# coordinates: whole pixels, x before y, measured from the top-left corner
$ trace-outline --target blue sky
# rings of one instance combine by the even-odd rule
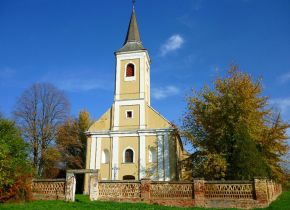
[[[178,124],[186,107],[185,96],[190,93],[191,87],[198,90],[206,84],[211,84],[215,77],[224,75],[228,67],[232,63],[240,64],[241,69],[251,74],[254,78],[263,77],[264,94],[271,96],[271,104],[281,111],[285,120],[290,121],[290,0],[284,0],[159,0],[137,0],[136,7],[137,19],[143,44],[148,50],[152,60],[151,71],[152,106],[170,120]],[[113,100],[115,64],[114,52],[121,47],[124,40],[132,8],[130,0],[117,0],[105,1],[83,0],[0,0],[0,111],[9,117],[17,99],[24,89],[37,82],[48,82],[52,83],[65,92],[71,103],[71,111],[74,116],[82,109],[87,109],[93,117],[97,118],[111,106]]]

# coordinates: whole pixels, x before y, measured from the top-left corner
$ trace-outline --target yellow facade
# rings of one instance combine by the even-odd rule
[[[178,164],[182,157],[184,151],[179,136],[172,136],[174,129],[171,123],[150,106],[150,58],[147,50],[143,48],[140,39],[134,11],[133,12],[131,18],[126,42],[122,48],[115,53],[116,57],[116,78],[114,103],[89,129],[87,133],[88,139],[87,148],[86,169],[99,169],[99,178],[103,180],[114,180],[133,179],[138,180],[146,178],[163,181],[178,180],[180,176]],[[85,181],[85,192],[88,192],[89,175],[87,175]]]
[[[107,150],[111,155],[109,155],[109,160],[108,162],[104,162],[102,159],[102,155],[101,158],[100,177],[103,180],[110,180],[111,178],[111,162],[110,160],[112,159],[111,142],[111,138],[102,138],[101,141],[102,141],[101,146],[101,151],[103,151]]]
[[[138,180],[138,172],[139,150],[138,152],[139,141],[138,137],[120,137],[119,140],[120,144],[119,142],[119,166],[119,179],[123,179],[123,176],[130,175],[134,176],[136,180],[137,178]],[[134,151],[133,162],[131,163],[125,163],[124,158],[125,158],[125,154],[124,154],[126,149],[131,149]]]
[[[120,106],[119,117],[119,130],[134,130],[139,129],[140,123],[140,106],[138,105],[123,105],[125,106]],[[128,118],[126,115],[128,111],[131,111],[132,113],[132,118]]]
[[[121,63],[120,80],[120,99],[122,100],[139,99],[140,97],[140,59],[129,59],[127,60],[122,60]],[[126,66],[129,64],[133,64],[135,67],[135,78],[131,80],[126,81],[125,76]]]

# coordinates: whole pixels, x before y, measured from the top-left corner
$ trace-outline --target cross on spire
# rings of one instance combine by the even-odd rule
[[[133,9],[135,9],[135,6],[136,0],[132,0]]]

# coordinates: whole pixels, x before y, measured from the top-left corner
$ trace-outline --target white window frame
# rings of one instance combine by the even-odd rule
[[[126,147],[123,151],[123,164],[130,164],[135,163],[135,152],[133,148],[131,147]],[[125,156],[126,150],[127,150],[130,149],[133,151],[133,162],[125,162]]]
[[[127,110],[126,109],[125,114],[126,119],[133,119],[134,118],[134,114],[133,110]],[[127,113],[130,112],[132,113],[132,117],[128,117]]]
[[[129,62],[125,64],[124,69],[124,81],[135,81],[136,79],[136,66],[134,62],[130,61]],[[134,67],[134,76],[128,77],[126,75],[127,66],[130,64],[132,64]]]

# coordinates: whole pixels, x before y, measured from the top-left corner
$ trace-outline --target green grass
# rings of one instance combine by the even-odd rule
[[[131,204],[133,203],[127,203],[105,202],[98,201],[94,202],[90,202],[87,196],[77,195],[76,202],[72,203],[68,203],[63,201],[36,201],[27,203],[15,204],[0,204],[0,209],[9,210],[59,210],[57,209],[64,210],[120,210],[118,209],[127,210],[179,210],[183,209],[194,210],[200,210],[203,208],[186,208],[168,207],[156,205],[150,205],[139,203]],[[283,193],[280,197],[267,208],[264,210],[290,210],[290,191]]]

